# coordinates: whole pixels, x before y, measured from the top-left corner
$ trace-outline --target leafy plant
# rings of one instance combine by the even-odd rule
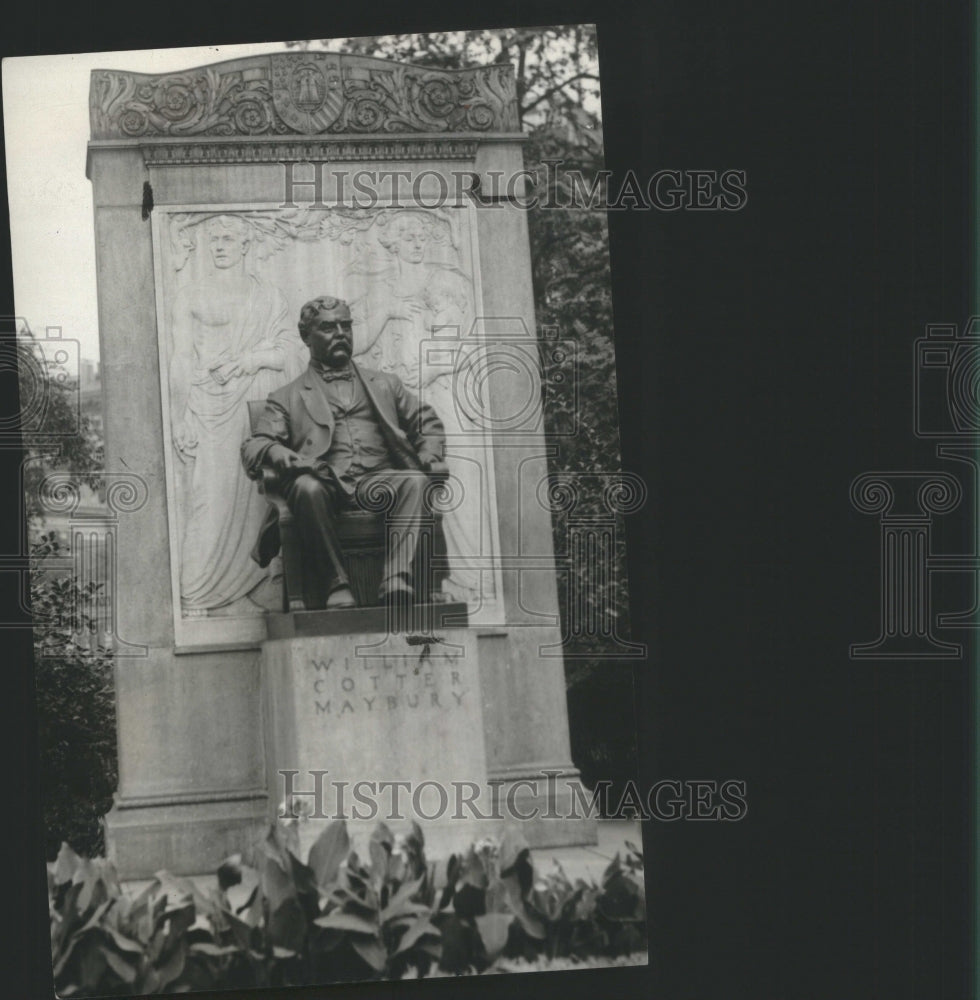
[[[38,705],[42,792],[47,857],[53,857],[61,841],[66,841],[78,850],[93,855],[104,852],[102,817],[110,808],[117,779],[114,687],[111,654],[98,644],[97,624],[93,611],[102,586],[94,583],[81,584],[75,576],[56,573],[48,567],[62,552],[54,533],[42,534],[31,550],[31,605],[33,620],[35,691]]]
[[[64,845],[48,872],[53,969],[57,993],[64,997],[111,996],[226,988],[266,987],[491,971],[505,961],[530,964],[566,958],[578,961],[632,955],[645,948],[641,860],[635,850],[609,864],[600,885],[569,881],[561,871],[536,879],[527,846],[518,832],[507,833],[498,844],[485,840],[443,862],[426,861],[422,832],[414,823],[408,836],[397,839],[383,823],[374,830],[363,862],[353,850],[343,820],[326,825],[303,864],[296,855],[295,828],[275,824],[262,844],[255,867],[234,856],[219,866],[216,885],[209,891],[163,872],[134,895],[123,891],[111,863],[86,860]]]
[[[201,942],[192,934],[198,905],[208,906],[191,884],[162,875],[134,897],[122,893],[114,868],[106,861],[82,859],[64,844],[54,865],[49,867],[49,889],[53,969],[56,992],[63,997],[155,993],[177,987],[179,980],[191,984],[193,967],[189,960]]]
[[[555,871],[536,877],[527,842],[518,830],[507,831],[497,846],[490,840],[474,846],[457,865],[453,894],[453,914],[441,924],[444,934],[443,969],[460,972],[469,961],[484,969],[500,957],[534,959],[542,955],[552,958],[579,955],[620,955],[645,947],[645,907],[641,856],[631,848],[625,866],[617,855],[604,872],[600,886],[579,878],[572,882],[556,862]],[[480,948],[471,948],[475,930]]]
[[[369,860],[365,865],[354,852],[338,869],[335,884],[327,899],[326,912],[314,921],[317,927],[333,933],[332,941],[344,934],[350,947],[380,978],[400,978],[411,967],[425,972],[440,956],[439,931],[431,921],[432,912],[430,903],[435,888],[430,871],[424,860],[422,834],[416,823],[412,825],[412,833],[401,850],[395,851],[395,839],[385,824],[380,823],[368,844]]]

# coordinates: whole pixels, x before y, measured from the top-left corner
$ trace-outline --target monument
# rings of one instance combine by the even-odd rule
[[[148,500],[118,525],[118,638],[139,651],[116,659],[120,788],[107,821],[109,851],[123,877],[212,872],[222,858],[251,844],[286,799],[299,800],[323,783],[322,814],[342,812],[336,788],[360,781],[427,785],[433,796],[454,783],[510,801],[532,846],[595,842],[594,821],[569,818],[577,773],[570,756],[540,384],[526,213],[521,205],[523,161],[513,71],[507,64],[451,72],[334,53],[283,52],[157,76],[107,70],[93,72],[87,173],[93,185],[107,468],[142,477]],[[297,328],[305,304],[322,297],[349,303],[353,369],[401,385],[439,420],[445,455],[413,446],[420,474],[439,474],[434,501],[445,540],[440,592],[398,627],[386,605],[353,608],[343,586],[328,585],[322,606],[284,611],[281,562],[251,559],[268,507],[252,478],[267,456],[239,449],[254,436],[251,411],[301,377],[310,358]],[[497,830],[496,820],[452,816],[411,796],[404,812],[448,851]],[[381,599],[411,585],[383,586]]]

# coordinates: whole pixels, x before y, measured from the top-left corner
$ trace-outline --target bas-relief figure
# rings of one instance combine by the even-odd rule
[[[300,363],[283,293],[247,267],[251,232],[247,221],[225,214],[197,226],[197,252],[209,255],[211,272],[205,279],[182,287],[175,296],[172,313],[173,352],[169,374],[173,448],[179,460],[180,559],[179,564],[180,598],[184,617],[199,617],[211,613],[255,613],[260,606],[247,598],[262,586],[268,575],[249,558],[252,540],[266,508],[240,466],[237,449],[249,432],[247,401],[260,400],[297,373]]]
[[[457,257],[451,224],[432,213],[410,210],[380,213],[373,231],[385,257],[380,263],[363,261],[352,265],[348,273],[352,297],[352,312],[358,324],[355,358],[394,374],[436,409],[452,439],[447,450],[447,465],[461,500],[444,514],[443,522],[449,566],[443,589],[451,598],[473,604],[490,595],[491,581],[480,578],[479,557],[486,556],[489,533],[488,485],[476,451],[483,444],[479,428],[464,412],[463,400],[453,387],[467,356],[468,342],[464,339],[473,320],[473,290],[471,281],[455,264],[427,259],[429,245],[438,244],[450,261]],[[437,353],[453,358],[450,364],[427,364],[426,355],[442,343],[445,349]]]

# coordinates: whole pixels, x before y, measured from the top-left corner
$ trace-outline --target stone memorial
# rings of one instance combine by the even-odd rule
[[[429,798],[406,796],[405,811],[446,851],[498,830],[498,820],[439,812],[439,789],[458,783],[507,798],[525,813],[569,814],[577,771],[571,762],[542,420],[539,360],[513,71],[505,64],[451,72],[343,54],[296,52],[250,57],[158,77],[110,70],[93,72],[87,172],[93,186],[107,467],[143,478],[148,500],[118,522],[118,637],[146,654],[116,657],[120,788],[107,821],[109,851],[124,877],[212,872],[221,859],[254,843],[286,797],[298,802],[322,780],[324,815],[343,811],[334,781],[428,784]],[[355,372],[375,372],[439,415],[445,447],[437,468],[423,455],[422,472],[440,472],[430,499],[442,539],[437,587],[395,615],[391,606],[303,606],[284,600],[282,556],[256,562],[252,551],[270,507],[240,449],[255,433],[255,408],[313,368],[298,325],[304,305],[320,297],[343,301],[349,314]],[[537,817],[522,828],[536,846],[595,842],[594,821]]]

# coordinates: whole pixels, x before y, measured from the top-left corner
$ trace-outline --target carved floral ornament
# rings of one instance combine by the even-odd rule
[[[179,73],[148,75],[109,70],[93,70],[90,94],[91,138],[98,139],[158,137],[318,135],[519,132],[514,75],[509,64],[450,71],[331,53],[292,52],[233,61]]]

